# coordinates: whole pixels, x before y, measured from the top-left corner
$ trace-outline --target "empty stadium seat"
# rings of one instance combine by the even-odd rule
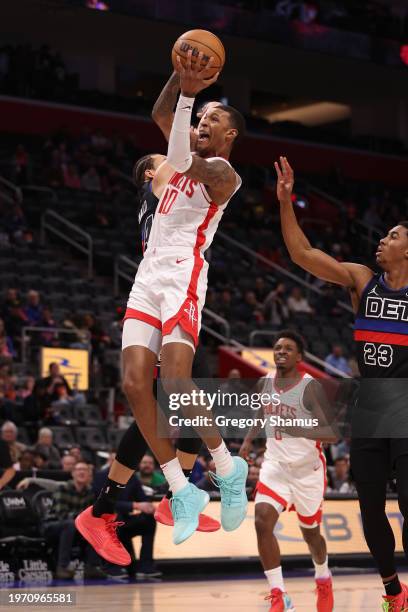
[[[32,498],[30,503],[31,507],[39,520],[50,520],[53,516],[54,498],[52,493],[46,490],[42,490],[36,492]]]
[[[81,427],[77,429],[77,435],[78,443],[82,446],[89,449],[94,451],[101,450],[107,450],[108,446],[105,435],[103,433],[100,428],[94,427]]]
[[[59,448],[63,450],[69,449],[73,447],[76,443],[73,433],[70,427],[65,427],[53,426],[49,428],[53,431],[54,444]]]
[[[88,404],[86,405],[80,405],[75,408],[75,416],[78,421],[82,423],[91,425],[100,423],[102,419],[99,407],[95,405]]]

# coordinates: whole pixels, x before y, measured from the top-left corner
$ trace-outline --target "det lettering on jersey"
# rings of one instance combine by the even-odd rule
[[[368,295],[366,302],[366,310],[365,314],[367,318],[380,318],[390,320],[395,320],[408,321],[408,302],[400,300],[383,297]]]

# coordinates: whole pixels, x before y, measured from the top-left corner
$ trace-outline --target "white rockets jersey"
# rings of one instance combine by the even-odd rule
[[[265,460],[284,462],[290,464],[300,464],[312,462],[319,459],[322,452],[320,441],[291,436],[285,432],[281,432],[278,427],[271,426],[267,423],[265,428],[267,437],[265,455]],[[311,412],[304,406],[303,401],[304,392],[307,386],[313,378],[310,374],[305,373],[299,382],[285,391],[281,391],[275,387],[273,374],[268,374],[264,380],[264,386],[262,391],[271,395],[275,394],[279,396],[280,403],[274,402],[264,408],[264,414],[267,419],[271,416],[278,416],[291,419],[299,418],[308,420],[312,418]]]
[[[183,174],[175,172],[166,186],[158,204],[150,233],[147,252],[157,247],[178,247],[191,248],[196,253],[203,253],[211,244],[221,218],[229,200],[220,206],[211,201],[204,185]],[[241,185],[242,181],[236,174],[237,183],[233,196]],[[212,159],[221,159],[230,166],[228,161],[223,158],[208,158]]]

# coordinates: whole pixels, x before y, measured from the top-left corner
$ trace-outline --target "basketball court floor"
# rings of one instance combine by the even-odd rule
[[[70,591],[76,593],[76,601],[74,605],[62,606],[54,605],[50,608],[40,607],[43,609],[72,610],[76,612],[98,612],[106,610],[121,609],[127,612],[245,612],[266,611],[270,608],[264,598],[267,594],[264,580],[251,579],[231,580],[221,580],[159,583],[91,585],[33,588],[36,592],[59,592]],[[337,575],[334,580],[335,592],[335,612],[375,611],[381,609],[381,590],[378,577],[373,574]],[[290,578],[286,581],[287,587],[298,612],[313,612],[315,608],[314,583],[312,578]],[[403,580],[408,580],[408,575],[400,574]],[[17,593],[21,589],[13,589],[12,593]],[[9,611],[17,606],[9,606]]]

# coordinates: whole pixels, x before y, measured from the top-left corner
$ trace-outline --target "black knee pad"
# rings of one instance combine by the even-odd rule
[[[117,461],[129,469],[136,470],[147,449],[147,444],[136,423],[137,422],[133,422],[123,436],[118,447],[116,457]]]

